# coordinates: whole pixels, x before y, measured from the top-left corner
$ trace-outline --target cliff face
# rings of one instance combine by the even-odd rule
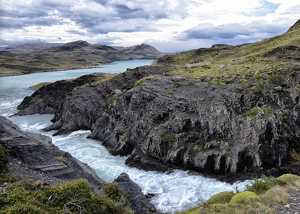
[[[66,96],[60,108],[56,110],[53,125],[45,130],[59,130],[56,134],[66,134],[79,129],[89,129],[93,132],[90,137],[100,140],[114,155],[130,155],[126,162],[127,165],[149,170],[167,171],[171,168],[178,168],[189,169],[211,175],[225,176],[227,181],[244,176],[244,173],[261,173],[278,175],[289,170],[295,173],[299,173],[299,168],[290,166],[290,150],[300,151],[298,126],[300,122],[299,93],[296,85],[300,82],[300,72],[282,76],[281,81],[263,79],[258,80],[254,75],[249,75],[249,81],[246,85],[236,82],[231,84],[197,81],[193,79],[167,74],[171,67],[146,66],[127,71],[110,80],[75,88],[70,95]]]

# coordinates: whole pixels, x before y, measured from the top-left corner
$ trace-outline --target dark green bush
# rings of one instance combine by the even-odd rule
[[[163,141],[166,142],[174,142],[174,138],[173,137],[169,135],[165,135],[163,138]]]
[[[121,203],[118,203],[110,198],[118,199],[120,194],[124,194],[123,190],[116,188],[113,184],[105,188],[112,198],[105,196],[96,196],[92,193],[86,180],[80,179],[72,182],[59,184],[58,186],[52,187],[47,187],[34,191],[33,190],[36,185],[31,182],[16,182],[11,185],[8,185],[5,190],[7,194],[0,194],[0,214],[32,213],[37,214],[73,213],[98,214],[98,213],[105,214],[129,214],[130,212],[126,211],[124,207],[125,205]],[[127,196],[127,201],[131,201],[128,198]]]
[[[256,107],[254,108],[253,108],[247,112],[245,114],[246,117],[250,117],[255,118],[257,116],[258,112],[258,108]]]
[[[119,200],[122,196],[126,196],[125,195],[124,191],[121,188],[120,189],[118,185],[114,183],[111,183],[107,185],[104,188],[104,190],[105,194],[113,200],[115,201]]]
[[[275,84],[280,84],[284,83],[286,79],[280,75],[271,75],[269,78],[269,80],[273,82]]]
[[[173,92],[169,90],[164,93],[166,93],[170,95],[174,95],[174,92]]]
[[[6,172],[7,166],[7,165],[9,162],[8,154],[8,150],[6,149],[1,145],[0,146],[0,173],[4,172],[5,170]]]
[[[245,190],[253,192],[257,194],[260,194],[265,192],[270,189],[274,186],[277,185],[281,185],[282,183],[278,180],[275,178],[271,176],[268,177],[262,174],[261,179],[255,179],[245,186],[248,188]]]
[[[179,88],[181,85],[181,83],[178,83],[178,82],[174,84],[175,89],[176,88]]]

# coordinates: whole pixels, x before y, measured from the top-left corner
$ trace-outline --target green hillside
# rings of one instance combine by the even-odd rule
[[[300,41],[300,34],[299,21],[286,32],[286,33],[254,43],[245,44],[236,46],[222,45],[214,45],[210,48],[202,48],[171,55],[167,55],[157,60],[155,64],[158,65],[174,65],[178,68],[172,72],[178,74],[195,78],[206,77],[229,77],[238,74],[244,75],[250,73],[273,72],[285,72],[300,68],[300,57],[299,53]]]

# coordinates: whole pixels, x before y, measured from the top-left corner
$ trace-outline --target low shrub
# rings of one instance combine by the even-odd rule
[[[171,95],[174,95],[174,92],[173,92],[169,90],[164,93]]]
[[[249,191],[253,192],[257,194],[260,194],[265,192],[274,186],[282,184],[283,183],[279,180],[271,176],[268,177],[262,174],[261,179],[255,179],[248,184],[246,185],[247,189],[247,191]]]
[[[8,152],[7,148],[6,150],[1,144],[0,146],[0,173],[5,172],[7,168],[7,164],[9,163]]]
[[[176,88],[179,88],[182,84],[177,82],[177,83],[174,84],[175,89]]]
[[[233,192],[225,191],[223,192],[221,192],[215,195],[214,195],[207,200],[204,205],[205,206],[207,206],[213,204],[222,204],[229,203],[231,199],[234,195],[234,193]]]
[[[250,117],[255,118],[257,116],[258,112],[258,107],[254,107],[256,108],[253,108],[244,114],[246,117]]]
[[[125,209],[126,205],[123,203],[119,203],[118,198],[122,195],[125,197],[123,190],[119,189],[116,184],[110,184],[105,187],[107,194],[106,196],[95,196],[91,191],[88,183],[84,178],[67,183],[62,183],[53,187],[46,187],[42,190],[31,191],[33,184],[30,182],[16,182],[6,187],[5,192],[8,194],[0,194],[0,214],[27,213],[43,214],[54,213],[75,213],[98,214],[98,213],[105,214],[127,214],[132,213]],[[126,195],[127,199],[127,203],[130,203],[130,199]]]
[[[163,141],[166,142],[174,142],[174,138],[173,137],[169,135],[165,135],[163,138]]]
[[[277,178],[278,181],[284,184],[286,184],[291,183],[295,181],[300,180],[300,177],[296,175],[290,174],[284,174]]]
[[[262,200],[260,198],[256,193],[249,191],[245,191],[243,192],[237,193],[236,195],[232,197],[232,198],[228,204],[230,206],[236,206],[250,204],[254,202],[258,202]]]
[[[65,164],[67,164],[67,162],[64,158],[60,156],[61,157],[56,157],[57,160]]]
[[[285,78],[280,75],[271,75],[270,77],[269,75],[269,80],[273,82],[275,84],[281,84],[285,82],[287,80]]]

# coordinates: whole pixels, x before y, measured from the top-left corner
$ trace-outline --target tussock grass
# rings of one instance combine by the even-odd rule
[[[300,27],[292,31],[289,31],[281,35],[266,39],[258,42],[236,46],[232,46],[217,48],[203,48],[195,50],[187,51],[181,53],[170,55],[171,60],[166,63],[177,66],[177,69],[173,70],[171,73],[194,78],[209,77],[227,77],[233,74],[255,73],[264,72],[264,73],[276,71],[283,71],[288,70],[292,71],[295,67],[299,67],[300,63],[296,59],[299,54],[298,50],[287,50],[283,47],[290,46],[296,46],[300,48]],[[276,47],[278,51],[273,51]]]
[[[194,208],[187,212],[184,213],[189,214],[195,214],[214,213],[233,214],[231,213],[240,214],[254,214],[267,213],[271,214],[275,212],[269,207],[274,204],[281,204],[283,205],[287,203],[290,196],[290,191],[300,191],[300,177],[290,174],[286,174],[276,179],[273,177],[269,177],[263,176],[262,179],[255,179],[252,183],[252,187],[248,187],[246,192],[241,192],[247,194],[242,194],[242,198],[237,199],[248,203],[229,203],[234,202],[241,193],[236,193],[228,203],[224,202],[224,200],[211,200],[223,194],[218,194],[212,197],[207,201],[211,201],[213,203],[207,203],[203,206],[198,207]],[[254,197],[258,197],[260,201],[251,201],[244,200],[244,196],[247,195],[250,190]],[[282,180],[286,180],[288,182],[282,182]],[[257,196],[254,192],[258,192]]]

